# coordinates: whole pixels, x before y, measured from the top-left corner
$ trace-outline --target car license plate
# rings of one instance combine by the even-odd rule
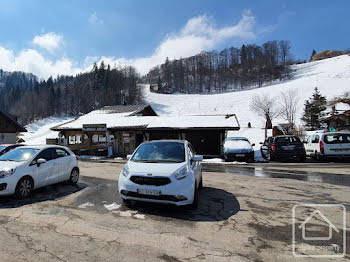
[[[294,150],[295,148],[295,146],[283,146],[283,148],[282,146],[283,150]]]
[[[136,191],[140,194],[149,195],[158,196],[160,195],[160,191],[156,190],[144,189],[139,189]]]
[[[236,154],[236,157],[245,157],[245,154]]]

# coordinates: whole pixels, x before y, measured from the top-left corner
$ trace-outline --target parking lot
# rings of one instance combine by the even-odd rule
[[[176,207],[141,203],[134,203],[131,208],[124,207],[117,193],[117,182],[122,163],[112,162],[80,161],[81,175],[80,181],[75,187],[64,183],[51,186],[35,191],[31,199],[19,201],[10,197],[1,197],[0,202],[0,249],[2,261],[157,261],[201,261],[205,259],[211,261],[295,261],[292,252],[292,209],[295,204],[306,203],[328,204],[339,203],[346,205],[349,218],[350,202],[350,182],[349,163],[280,163],[237,165],[221,165],[205,164],[203,171],[204,187],[200,194],[200,201],[198,209],[194,211]],[[350,258],[347,256],[336,261],[345,261]]]

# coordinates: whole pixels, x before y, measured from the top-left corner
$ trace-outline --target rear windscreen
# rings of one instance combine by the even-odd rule
[[[276,138],[275,143],[278,144],[287,143],[291,143],[300,142],[300,139],[297,137],[292,136],[290,137],[280,137]]]
[[[324,138],[324,142],[328,144],[337,144],[350,143],[350,134],[329,134],[331,135],[326,135]]]

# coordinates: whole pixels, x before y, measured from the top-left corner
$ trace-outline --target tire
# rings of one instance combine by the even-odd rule
[[[301,156],[300,158],[300,162],[305,162],[306,160],[306,156]]]
[[[72,169],[70,177],[68,181],[69,183],[74,185],[75,183],[76,185],[79,179],[79,169],[77,168],[73,168],[73,171]]]
[[[317,152],[315,154],[315,159],[320,162],[323,162],[324,161],[324,157]]]
[[[188,209],[192,210],[196,210],[198,206],[198,198],[199,194],[196,186],[195,185],[194,198],[192,203],[188,205]]]
[[[201,179],[199,183],[198,190],[202,190],[203,188],[203,180],[201,176]]]
[[[17,184],[15,191],[16,198],[23,199],[31,196],[33,190],[34,184],[33,180],[31,177],[27,176],[22,178],[21,178]]]

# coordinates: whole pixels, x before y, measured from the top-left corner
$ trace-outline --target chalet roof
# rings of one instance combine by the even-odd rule
[[[120,105],[110,106],[106,106],[100,109],[94,111],[101,111],[106,113],[113,114],[119,113],[122,114],[135,115],[139,113],[146,108],[149,107],[154,111],[152,107],[149,105],[144,104],[142,105]]]
[[[52,128],[52,130],[59,131],[72,129],[73,130],[79,130],[83,128],[83,125],[90,124],[106,124],[108,129],[124,129],[128,128],[132,129],[140,128],[149,130],[150,129],[199,129],[203,128],[220,129],[235,130],[239,129],[239,124],[235,115],[211,115],[189,116],[123,116],[120,114],[109,113],[101,114],[92,114],[90,113],[77,119],[59,126]]]
[[[15,128],[17,132],[27,132],[27,130],[15,120],[8,114],[4,112],[0,111],[0,116],[2,116],[10,122]]]

